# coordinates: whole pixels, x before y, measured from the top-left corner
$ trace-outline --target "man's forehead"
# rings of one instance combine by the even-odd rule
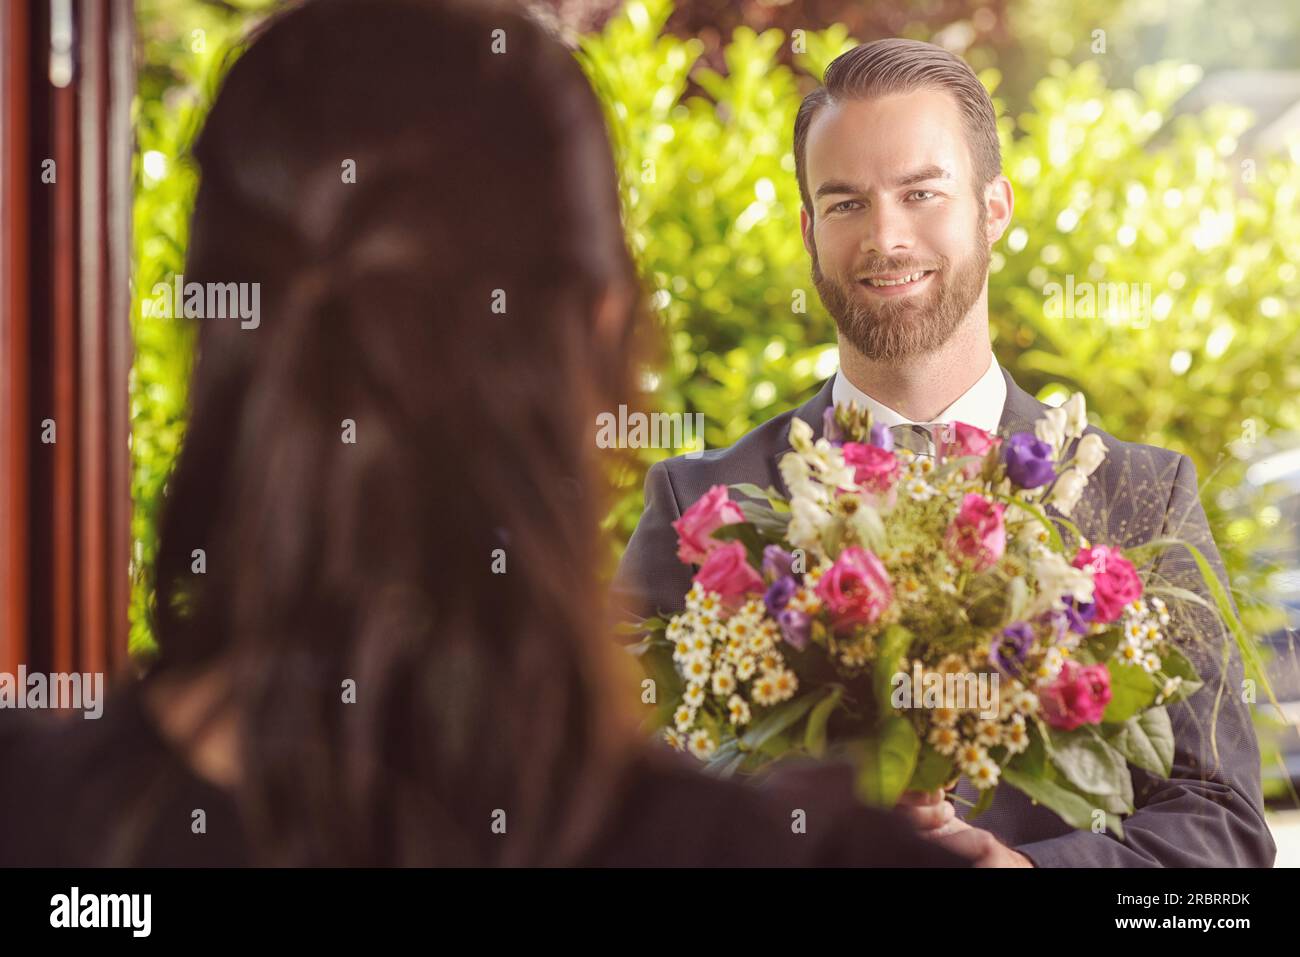
[[[810,189],[816,190],[820,182],[827,179],[870,178],[864,185],[887,187],[913,173],[926,168],[946,173],[949,179],[963,181],[969,179],[970,162],[960,110],[951,95],[941,91],[925,90],[874,98],[837,101],[826,105],[814,116],[809,128],[805,157]]]

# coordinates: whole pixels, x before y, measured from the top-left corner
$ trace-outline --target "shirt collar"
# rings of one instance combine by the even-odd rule
[[[973,385],[930,422],[915,423],[924,425],[960,421],[992,433],[997,432],[1007,398],[1007,387],[1005,379],[995,357],[991,355],[989,368]],[[905,416],[871,397],[852,384],[840,369],[836,374],[832,389],[832,402],[837,405],[853,402],[870,410],[873,423],[882,423],[888,426],[913,423]]]

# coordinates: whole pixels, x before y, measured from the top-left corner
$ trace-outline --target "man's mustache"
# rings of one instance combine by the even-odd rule
[[[862,279],[870,277],[888,276],[926,271],[938,271],[947,265],[946,261],[935,263],[925,263],[917,261],[879,260],[869,260],[858,265],[851,274],[858,279]]]

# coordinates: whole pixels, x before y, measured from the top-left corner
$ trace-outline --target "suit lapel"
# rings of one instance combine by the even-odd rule
[[[1048,407],[1020,388],[1005,367],[1000,366],[1007,386],[1007,393],[1003,411],[998,430],[1004,437],[1019,431],[1032,431],[1034,422]]]

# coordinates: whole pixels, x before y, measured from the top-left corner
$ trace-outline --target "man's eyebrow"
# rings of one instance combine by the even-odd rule
[[[815,199],[826,195],[843,194],[857,194],[865,192],[859,185],[840,180],[829,180],[821,184],[816,190]]]
[[[899,188],[933,180],[953,180],[951,172],[944,167],[931,165],[904,174],[894,181],[894,187]],[[867,192],[864,188],[857,184],[841,180],[830,180],[822,183],[817,189],[813,197],[819,199],[824,196],[845,194],[854,195]]]
[[[895,180],[895,187],[903,187],[938,179],[949,180],[953,179],[951,172],[944,168],[936,165],[932,165],[907,173]]]

